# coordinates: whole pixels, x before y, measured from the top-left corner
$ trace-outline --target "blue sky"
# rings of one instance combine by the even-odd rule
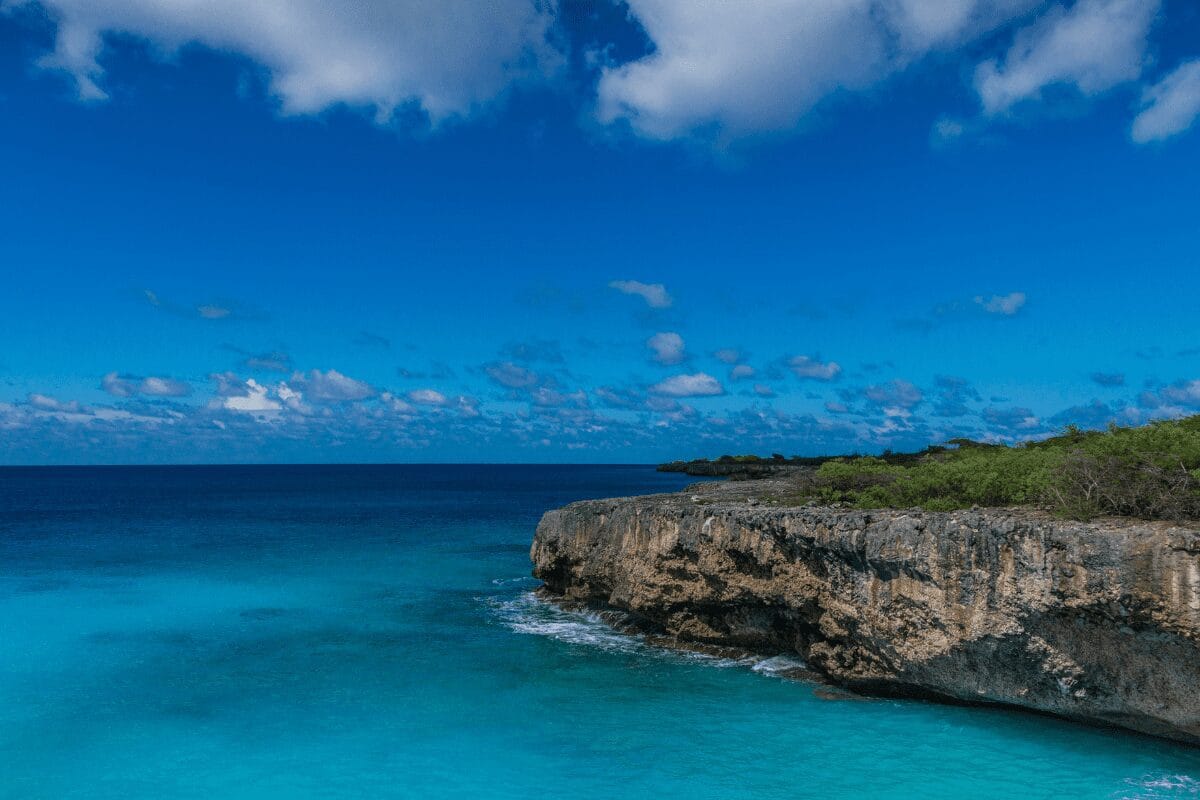
[[[357,13],[338,15],[314,0],[265,5],[216,0],[202,12],[161,0],[0,0],[0,462],[9,463],[308,461],[649,461],[737,452],[806,454],[916,447],[960,435],[1010,442],[1045,435],[1069,424],[1133,423],[1200,411],[1200,223],[1200,7],[1175,0],[861,0],[730,4],[637,0],[627,4],[504,0],[482,10],[476,2],[359,3]]]

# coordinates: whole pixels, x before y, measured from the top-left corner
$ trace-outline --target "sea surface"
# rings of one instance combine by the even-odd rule
[[[574,800],[796,798],[1200,798],[1200,750],[1015,712],[888,700],[829,699],[821,687],[777,677],[787,659],[720,660],[661,651],[613,632],[592,616],[561,611],[534,600],[527,549],[542,511],[581,498],[675,490],[691,479],[640,466],[322,466],[0,469],[0,798],[570,798]]]

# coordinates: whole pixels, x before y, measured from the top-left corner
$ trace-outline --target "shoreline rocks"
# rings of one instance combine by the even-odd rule
[[[1166,524],[1115,520],[1086,523],[1065,521],[1025,509],[981,509],[955,512],[875,511],[772,505],[783,483],[769,480],[697,485],[681,493],[580,502],[546,513],[538,527],[531,550],[535,576],[545,581],[545,592],[563,601],[620,610],[629,624],[665,645],[794,654],[829,683],[858,693],[1012,705],[1090,723],[1121,727],[1200,745],[1200,531]]]

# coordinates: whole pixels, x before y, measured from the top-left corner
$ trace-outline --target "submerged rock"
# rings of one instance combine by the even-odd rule
[[[787,487],[776,481],[691,486],[687,493],[580,502],[544,514],[531,549],[535,573],[558,598],[626,611],[626,619],[647,633],[691,647],[702,645],[794,654],[833,685],[861,693],[1000,703],[1200,744],[1200,531],[1168,524],[1125,521],[1068,522],[1026,509],[976,509],[952,512],[909,510],[868,511],[746,503],[748,497],[771,498]]]

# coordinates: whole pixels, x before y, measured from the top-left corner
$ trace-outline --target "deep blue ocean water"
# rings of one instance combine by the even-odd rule
[[[0,469],[0,798],[596,798],[1167,798],[1200,796],[1200,750],[1014,712],[900,701],[824,699],[818,687],[772,676],[773,661],[732,663],[660,651],[613,632],[588,615],[561,612],[532,600],[527,548],[541,511],[576,499],[677,489],[690,479],[638,467],[461,466],[245,467]]]

